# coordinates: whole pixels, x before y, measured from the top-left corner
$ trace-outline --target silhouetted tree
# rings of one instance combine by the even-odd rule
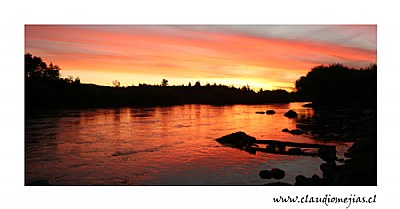
[[[117,80],[115,80],[111,83],[113,83],[113,86],[117,88],[120,87],[120,82]]]
[[[74,83],[76,84],[80,84],[80,78],[78,77],[76,77]]]
[[[191,82],[190,83],[189,81],[188,86],[191,87]]]
[[[163,79],[161,83],[161,86],[168,86],[168,80],[167,79]]]
[[[196,82],[194,86],[196,87],[200,87],[201,86],[200,81],[196,81]]]
[[[25,55],[25,74],[27,78],[32,78],[36,77],[37,78],[41,78],[42,76],[42,75],[47,68],[46,63],[42,61],[43,60],[39,57],[33,56],[32,55],[28,53],[26,54]]]
[[[333,65],[326,66],[322,65],[312,68],[310,72],[305,76],[300,77],[295,83],[297,93],[303,97],[307,98],[316,103],[341,103],[346,102],[361,101],[365,103],[373,104],[376,103],[377,93],[377,68],[375,63],[366,68],[356,69],[347,67],[341,64],[331,64]]]
[[[61,70],[57,65],[53,66],[52,62],[48,67],[45,61],[44,63],[40,57],[32,56],[32,55],[28,53],[26,54],[25,55],[25,77],[28,78],[37,78],[51,80],[59,80],[60,76],[59,71]]]

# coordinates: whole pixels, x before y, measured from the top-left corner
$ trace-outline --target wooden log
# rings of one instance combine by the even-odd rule
[[[253,147],[249,147],[244,150],[249,152],[255,154],[255,152],[262,152],[275,154],[284,155],[291,155],[308,156],[318,156],[318,153],[306,152],[295,153],[287,151],[278,151],[268,150],[264,148]]]
[[[257,140],[253,143],[260,144],[266,144],[278,146],[298,147],[301,148],[322,148],[335,149],[336,151],[336,146],[332,145],[313,144],[305,143],[291,142],[272,140]]]

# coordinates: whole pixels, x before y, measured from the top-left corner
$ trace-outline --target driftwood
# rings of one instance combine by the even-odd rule
[[[331,145],[315,144],[306,143],[292,142],[273,140],[256,140],[256,138],[248,135],[243,132],[236,132],[217,139],[215,140],[222,144],[223,144],[244,150],[252,154],[256,154],[257,151],[285,155],[291,155],[314,156],[318,156],[322,159],[327,162],[333,162],[337,159],[336,152],[336,146]],[[319,150],[316,152],[304,152],[307,151],[303,148],[312,148]],[[266,148],[261,148],[259,144],[267,144]]]
[[[272,140],[257,140],[253,143],[260,144],[267,144],[271,145],[275,144],[277,146],[293,147],[306,148],[321,148],[336,149],[336,146],[330,145],[315,144],[303,143],[291,142]]]

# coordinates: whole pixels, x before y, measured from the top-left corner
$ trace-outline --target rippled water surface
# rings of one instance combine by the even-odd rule
[[[242,131],[259,139],[271,139],[296,142],[335,144],[340,156],[348,145],[329,142],[316,141],[309,135],[297,136],[281,132],[283,128],[296,129],[296,119],[288,119],[282,115],[290,109],[297,111],[302,118],[312,116],[314,110],[301,107],[304,103],[291,103],[289,104],[216,106],[204,105],[185,105],[166,107],[137,108],[87,109],[63,109],[40,111],[27,114],[26,119],[25,166],[26,182],[38,179],[47,179],[51,185],[260,185],[277,181],[261,179],[258,175],[260,170],[279,168],[286,171],[286,175],[282,182],[294,183],[297,175],[309,176],[316,174],[322,176],[319,166],[323,162],[319,157],[279,155],[258,152],[254,155],[238,149],[223,146],[215,141],[216,138],[238,131]],[[256,111],[264,111],[271,108],[276,111],[276,115],[255,114]]]

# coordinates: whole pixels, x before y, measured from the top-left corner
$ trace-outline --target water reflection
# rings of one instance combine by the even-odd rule
[[[290,104],[217,106],[203,105],[185,105],[168,107],[60,110],[45,111],[26,119],[26,181],[38,178],[45,178],[53,185],[196,185],[260,185],[270,182],[259,178],[258,171],[278,167],[284,169],[287,174],[284,181],[293,183],[296,176],[300,174],[310,176],[315,173],[320,174],[319,165],[323,162],[319,158],[300,156],[286,156],[267,153],[258,153],[252,156],[243,151],[223,146],[216,142],[215,138],[241,130],[258,139],[272,139],[286,141],[312,143],[316,141],[308,135],[297,136],[281,132],[283,128],[296,129],[296,121],[282,116],[289,109],[295,109],[301,117],[308,118],[313,115],[313,109],[302,108],[302,103],[292,103]],[[263,115],[255,114],[256,111],[264,111],[272,108],[277,113],[273,115]],[[339,150],[344,150],[345,145],[340,145]],[[319,142],[328,144],[333,142]]]

